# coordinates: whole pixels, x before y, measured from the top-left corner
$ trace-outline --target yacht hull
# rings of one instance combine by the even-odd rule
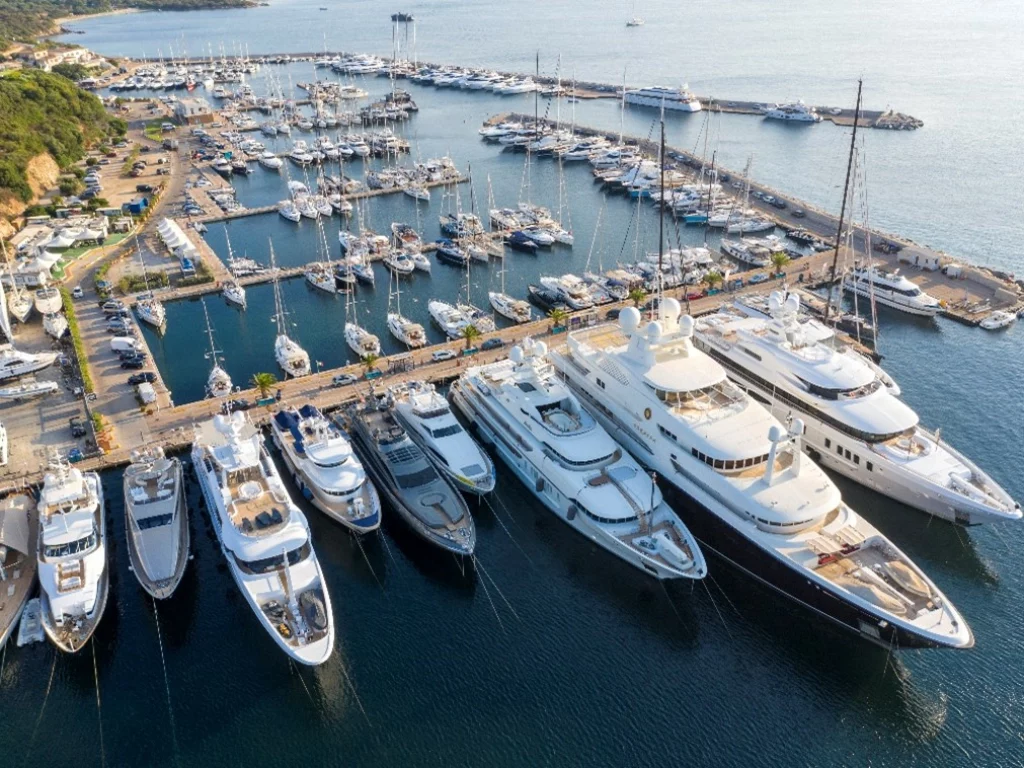
[[[134,535],[127,535],[128,553],[133,572],[141,587],[152,597],[159,600],[167,599],[174,593],[182,579],[188,562],[190,550],[190,536],[188,516],[184,500],[184,494],[179,487],[175,511],[178,543],[178,553],[173,574],[169,579],[154,579],[147,573],[138,549],[138,544]],[[126,531],[132,531],[130,509],[126,500],[125,507],[125,519]]]

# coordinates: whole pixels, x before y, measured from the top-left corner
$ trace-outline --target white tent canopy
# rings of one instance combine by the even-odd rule
[[[31,555],[29,544],[29,506],[31,502],[27,496],[23,494],[7,498],[0,510],[0,544],[26,555]]]

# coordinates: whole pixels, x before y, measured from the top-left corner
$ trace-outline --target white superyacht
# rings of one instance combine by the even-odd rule
[[[452,412],[446,399],[428,382],[412,381],[389,388],[387,397],[396,419],[416,443],[423,449],[429,460],[461,490],[480,495],[490,493],[495,487],[495,473],[493,464],[488,455],[462,426]]]
[[[610,553],[657,579],[704,578],[707,567],[695,539],[662,497],[652,478],[617,444],[568,389],[545,358],[546,344],[528,339],[511,350],[510,359],[469,369],[451,386],[450,397],[530,491],[559,518]]]
[[[883,647],[972,647],[974,638],[964,619],[929,578],[887,538],[843,502],[839,491],[820,467],[802,453],[803,423],[797,418],[788,430],[727,378],[722,366],[692,345],[693,319],[680,314],[679,302],[669,297],[660,303],[658,319],[641,325],[641,315],[634,307],[623,310],[616,325],[607,324],[569,334],[566,345],[551,356],[554,364],[602,422],[642,463],[654,469],[695,503],[693,524],[701,542],[750,575],[820,615]]]
[[[164,599],[171,596],[181,581],[189,558],[190,534],[182,480],[182,467],[179,459],[166,457],[159,447],[135,453],[123,476],[127,541],[132,570],[143,589],[156,599]]]
[[[265,630],[291,659],[310,666],[322,664],[331,656],[334,644],[334,624],[330,599],[312,543],[306,518],[289,496],[271,458],[264,447],[261,433],[240,411],[229,416],[219,415],[197,426],[191,456],[214,528],[233,579]]]
[[[379,497],[362,464],[354,453],[347,435],[310,403],[297,408],[285,408],[275,414],[271,422],[273,439],[305,497],[318,509],[356,533],[365,533],[378,529],[381,522],[381,507]]]
[[[842,283],[844,289],[873,300],[878,304],[913,315],[933,317],[941,311],[941,305],[939,301],[923,291],[914,283],[896,270],[892,272],[882,272],[875,266],[854,268],[849,274],[844,276]]]
[[[1021,509],[1005,491],[971,461],[920,425],[918,415],[898,397],[898,386],[874,364],[851,350],[835,349],[831,332],[814,321],[802,323],[799,317],[799,298],[774,292],[769,299],[771,319],[743,318],[725,314],[708,315],[696,320],[695,343],[728,370],[735,381],[782,419],[798,416],[805,422],[804,448],[820,463],[882,494],[947,521],[965,525],[1022,519]]]
[[[37,506],[39,515],[38,573],[41,587],[41,608],[43,628],[50,639],[62,652],[78,652],[91,637],[103,614],[109,591],[109,580],[103,492],[99,477],[95,472],[84,473],[61,460],[53,462],[45,475]]]

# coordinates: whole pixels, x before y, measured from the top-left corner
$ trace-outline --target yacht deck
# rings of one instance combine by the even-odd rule
[[[273,533],[283,527],[288,520],[288,505],[285,499],[277,497],[269,487],[258,467],[250,467],[229,472],[227,488],[231,495],[231,503],[228,508],[232,524],[246,534],[260,536]]]

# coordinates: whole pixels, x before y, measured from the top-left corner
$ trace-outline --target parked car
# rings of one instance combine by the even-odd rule
[[[785,209],[789,206],[786,201],[780,198],[776,198],[770,202],[775,207],[779,209]]]
[[[504,346],[504,341],[500,338],[491,338],[484,341],[481,345],[481,350],[486,351],[500,348]]]
[[[72,297],[76,299],[80,299],[84,297],[84,292],[81,286],[75,286],[72,291]]]
[[[224,402],[221,409],[225,414],[233,411],[244,411],[249,409],[252,407],[252,403],[246,399],[232,399],[232,400]]]
[[[354,383],[358,380],[356,376],[350,373],[337,374],[332,379],[332,386],[339,387],[346,386]]]
[[[69,421],[70,430],[71,430],[72,437],[77,438],[84,437],[87,433],[84,423],[80,417],[72,417]]]
[[[147,371],[140,373],[131,375],[128,379],[128,384],[134,386],[143,383],[149,383],[151,384],[156,382],[156,374],[153,372]]]
[[[456,352],[450,349],[442,349],[432,352],[431,358],[433,362],[437,362],[450,360],[456,358]]]
[[[748,279],[749,284],[757,284],[767,282],[769,278],[768,274],[762,272],[753,275]]]
[[[120,366],[123,369],[142,369],[145,365],[145,360],[137,357],[127,358],[122,360]]]
[[[806,212],[802,209],[793,209],[790,214],[792,216],[796,218],[802,218],[806,217]]]
[[[149,184],[137,184],[136,187],[136,191],[142,193],[149,193],[153,191],[153,186]]]

